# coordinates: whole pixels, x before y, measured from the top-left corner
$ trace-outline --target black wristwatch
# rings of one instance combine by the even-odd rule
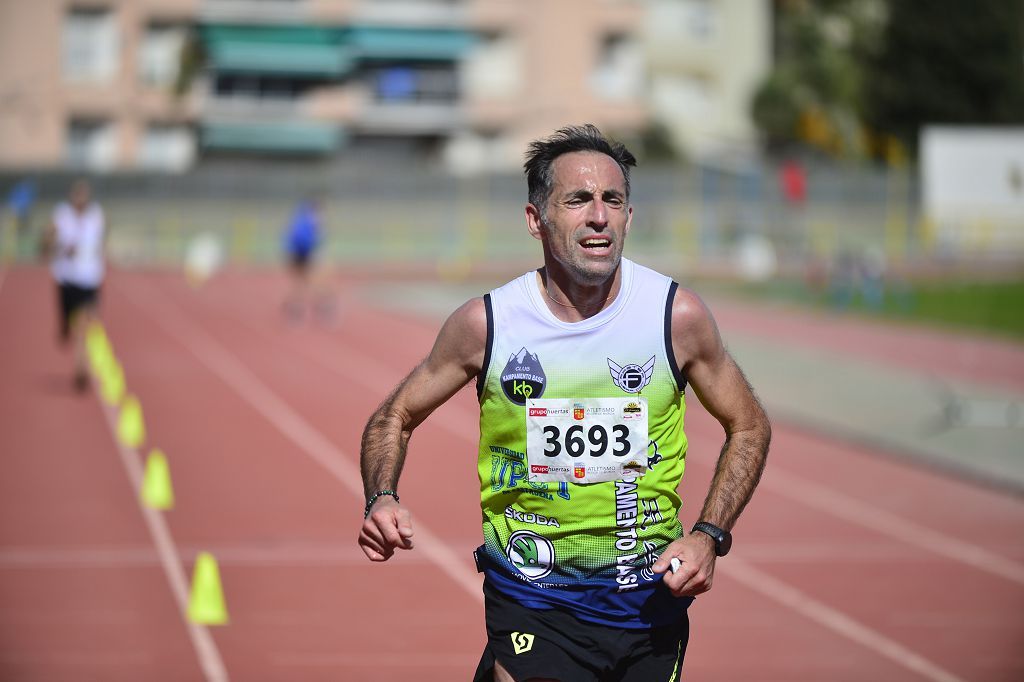
[[[731,533],[720,528],[708,522],[700,521],[693,526],[691,533],[700,531],[710,536],[715,542],[715,552],[718,557],[725,556],[730,551],[732,543],[732,538]]]

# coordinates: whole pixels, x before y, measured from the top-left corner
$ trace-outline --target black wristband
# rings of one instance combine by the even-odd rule
[[[389,490],[381,490],[376,492],[369,498],[364,510],[364,519],[368,517],[372,506],[377,499],[383,496],[392,496],[396,502],[401,502],[395,490]]]
[[[721,557],[726,555],[731,548],[732,542],[732,534],[706,521],[699,521],[693,527],[690,533],[702,532],[714,539],[716,556]]]

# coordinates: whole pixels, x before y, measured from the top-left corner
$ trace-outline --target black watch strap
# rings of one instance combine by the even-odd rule
[[[732,537],[730,532],[722,529],[708,522],[702,521],[698,521],[693,527],[691,532],[702,532],[710,536],[715,542],[715,552],[717,557],[725,556],[730,551],[732,542]]]

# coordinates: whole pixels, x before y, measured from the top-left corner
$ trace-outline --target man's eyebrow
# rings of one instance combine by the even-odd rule
[[[594,197],[594,191],[584,188],[577,189],[565,192],[562,196],[562,200],[581,199],[588,199]],[[617,189],[608,189],[601,192],[602,198],[625,199],[625,193]]]
[[[580,199],[587,199],[593,197],[593,193],[591,190],[584,188],[580,188],[567,191],[561,195],[563,200]]]

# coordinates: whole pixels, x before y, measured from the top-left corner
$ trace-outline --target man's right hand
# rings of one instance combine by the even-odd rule
[[[386,561],[393,555],[396,548],[409,550],[413,548],[412,536],[413,532],[410,513],[391,497],[382,497],[375,502],[361,528],[358,542],[363,551],[371,561]]]

